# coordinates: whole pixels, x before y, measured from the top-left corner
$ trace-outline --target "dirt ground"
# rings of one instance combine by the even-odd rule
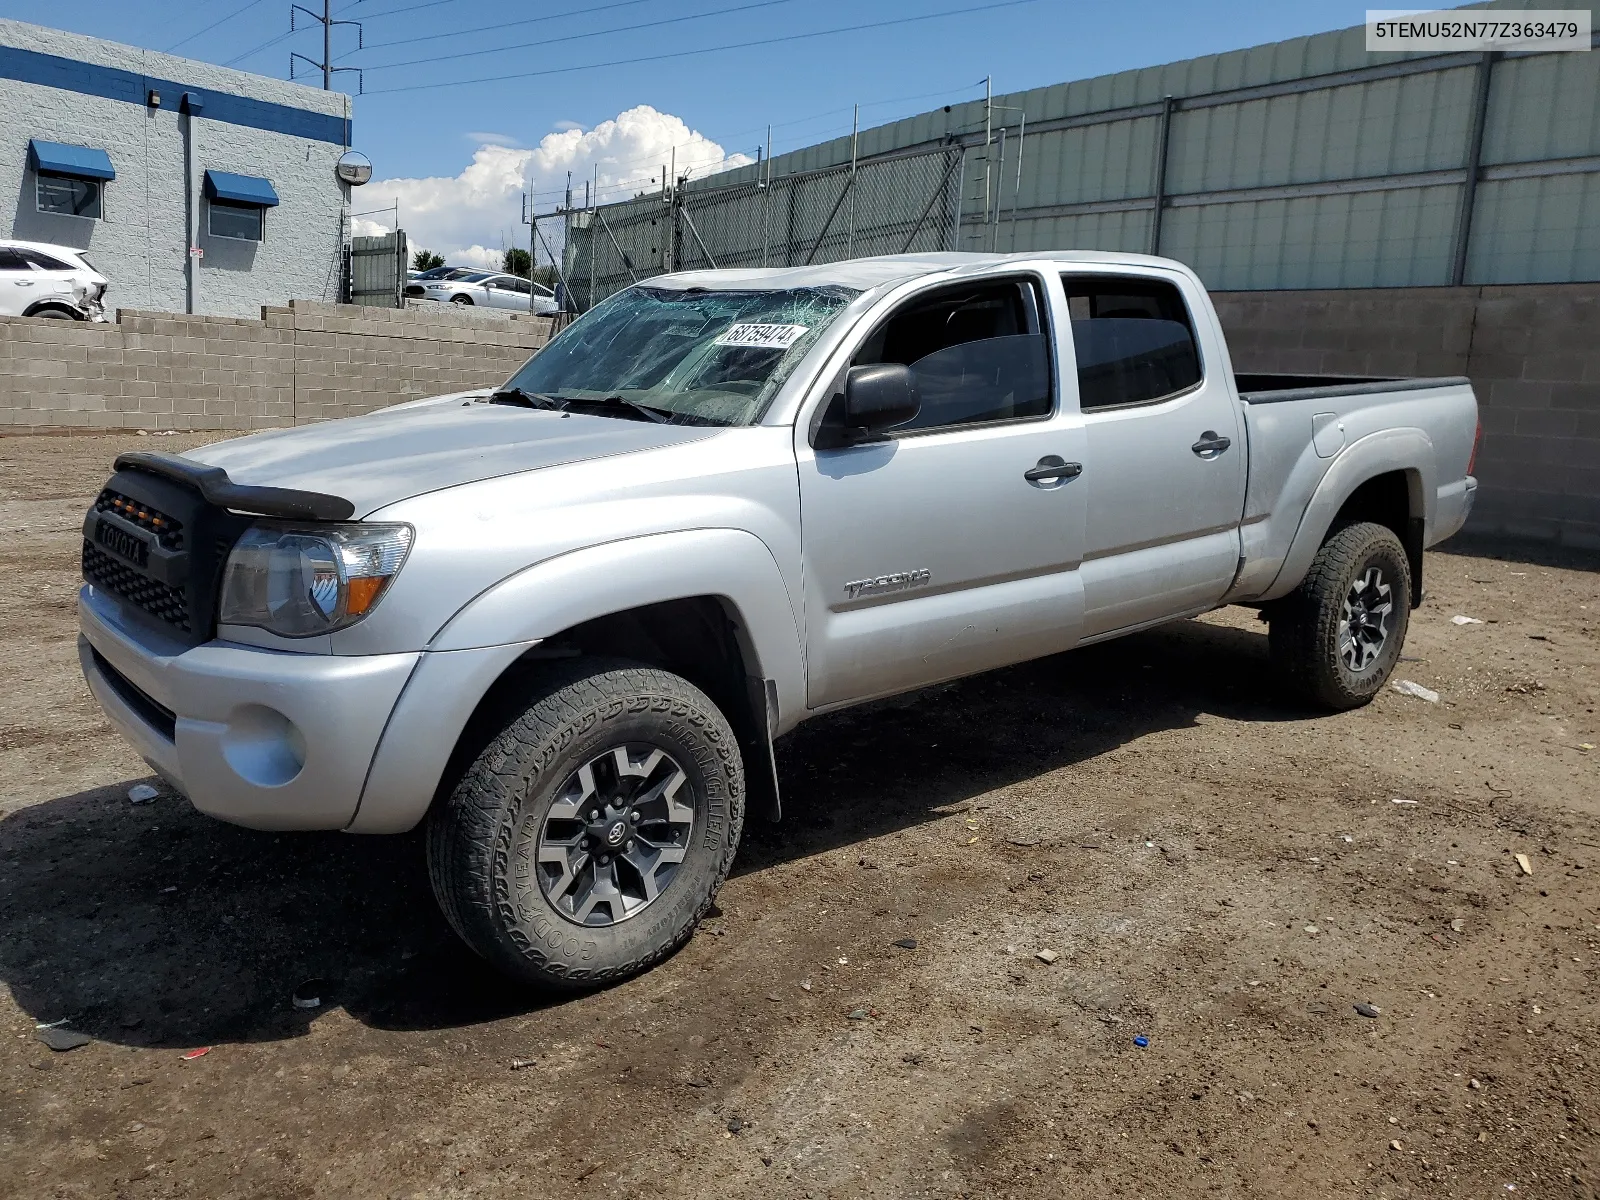
[[[1367,709],[1332,718],[1295,712],[1270,697],[1263,626],[1241,609],[809,723],[781,747],[787,821],[753,828],[715,915],[682,953],[640,979],[589,997],[546,1005],[501,981],[456,943],[431,902],[416,839],[260,834],[211,822],[171,795],[133,807],[126,791],[149,772],[98,715],[77,675],[73,630],[78,524],[114,453],[130,445],[179,450],[201,438],[0,438],[0,785],[0,1194],[22,1197],[729,1197],[1600,1196],[1597,958],[1600,952],[1599,562],[1530,548],[1476,547],[1433,554],[1400,675],[1440,692],[1438,705],[1387,691]],[[60,1054],[40,1043],[36,1024],[63,1021],[93,1042]],[[296,1009],[292,993],[316,977],[322,1006]]]

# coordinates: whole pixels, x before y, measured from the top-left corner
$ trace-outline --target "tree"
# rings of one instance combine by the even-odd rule
[[[506,273],[529,279],[554,291],[559,280],[559,276],[554,264],[543,264],[530,269],[530,256],[526,249],[515,248],[504,251],[502,270]]]
[[[443,256],[426,249],[419,249],[414,253],[413,264],[413,270],[424,271],[444,266],[445,262]]]

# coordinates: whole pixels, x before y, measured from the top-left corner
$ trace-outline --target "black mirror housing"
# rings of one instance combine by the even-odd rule
[[[816,435],[814,446],[819,449],[843,447],[880,439],[885,431],[913,419],[921,409],[914,375],[908,366],[893,363],[857,366],[849,369],[842,395],[836,394]]]

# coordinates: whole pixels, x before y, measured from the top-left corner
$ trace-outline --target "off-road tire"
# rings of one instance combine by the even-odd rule
[[[613,660],[578,659],[547,677],[526,708],[509,720],[429,815],[426,834],[429,871],[435,896],[449,923],[476,952],[512,977],[550,991],[579,991],[618,981],[648,969],[681,947],[713,902],[732,865],[742,829],[746,790],[740,751],[728,721],[707,696],[683,678],[667,672]],[[556,909],[540,886],[533,857],[546,818],[561,789],[577,769],[611,746],[644,742],[664,748],[683,769],[692,788],[695,818],[687,855],[660,896],[638,913],[601,928],[580,925]]]
[[[1382,689],[1398,661],[1408,627],[1412,575],[1406,551],[1392,530],[1369,521],[1337,525],[1320,547],[1299,587],[1268,608],[1270,655],[1284,691],[1295,701],[1330,710],[1343,711],[1366,705]],[[1344,603],[1354,584],[1373,566],[1380,569],[1393,597],[1386,636],[1376,657],[1361,670],[1353,670],[1340,655],[1339,642]]]

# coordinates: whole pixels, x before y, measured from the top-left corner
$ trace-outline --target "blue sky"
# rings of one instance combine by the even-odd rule
[[[365,94],[355,100],[355,145],[371,156],[383,187],[369,185],[362,197],[373,206],[398,198],[412,240],[482,257],[515,231],[518,181],[533,176],[542,209],[553,203],[568,166],[585,178],[598,161],[609,184],[623,191],[671,146],[709,170],[725,155],[754,154],[771,121],[778,152],[849,132],[852,103],[861,102],[864,127],[983,93],[978,81],[991,74],[997,94],[1359,24],[1367,5],[1346,0],[1040,0],[1002,5],[996,0],[602,0],[580,5],[571,0],[334,0],[335,17],[363,22],[364,50],[351,26],[334,30],[335,62],[365,68]],[[289,35],[289,0],[81,0],[51,7],[48,24],[284,78],[291,50],[320,57],[321,27],[299,17],[300,32]],[[890,21],[876,28],[698,54],[684,52]],[[40,0],[0,0],[0,16],[40,21]],[[335,86],[355,93],[356,75],[340,74]]]

